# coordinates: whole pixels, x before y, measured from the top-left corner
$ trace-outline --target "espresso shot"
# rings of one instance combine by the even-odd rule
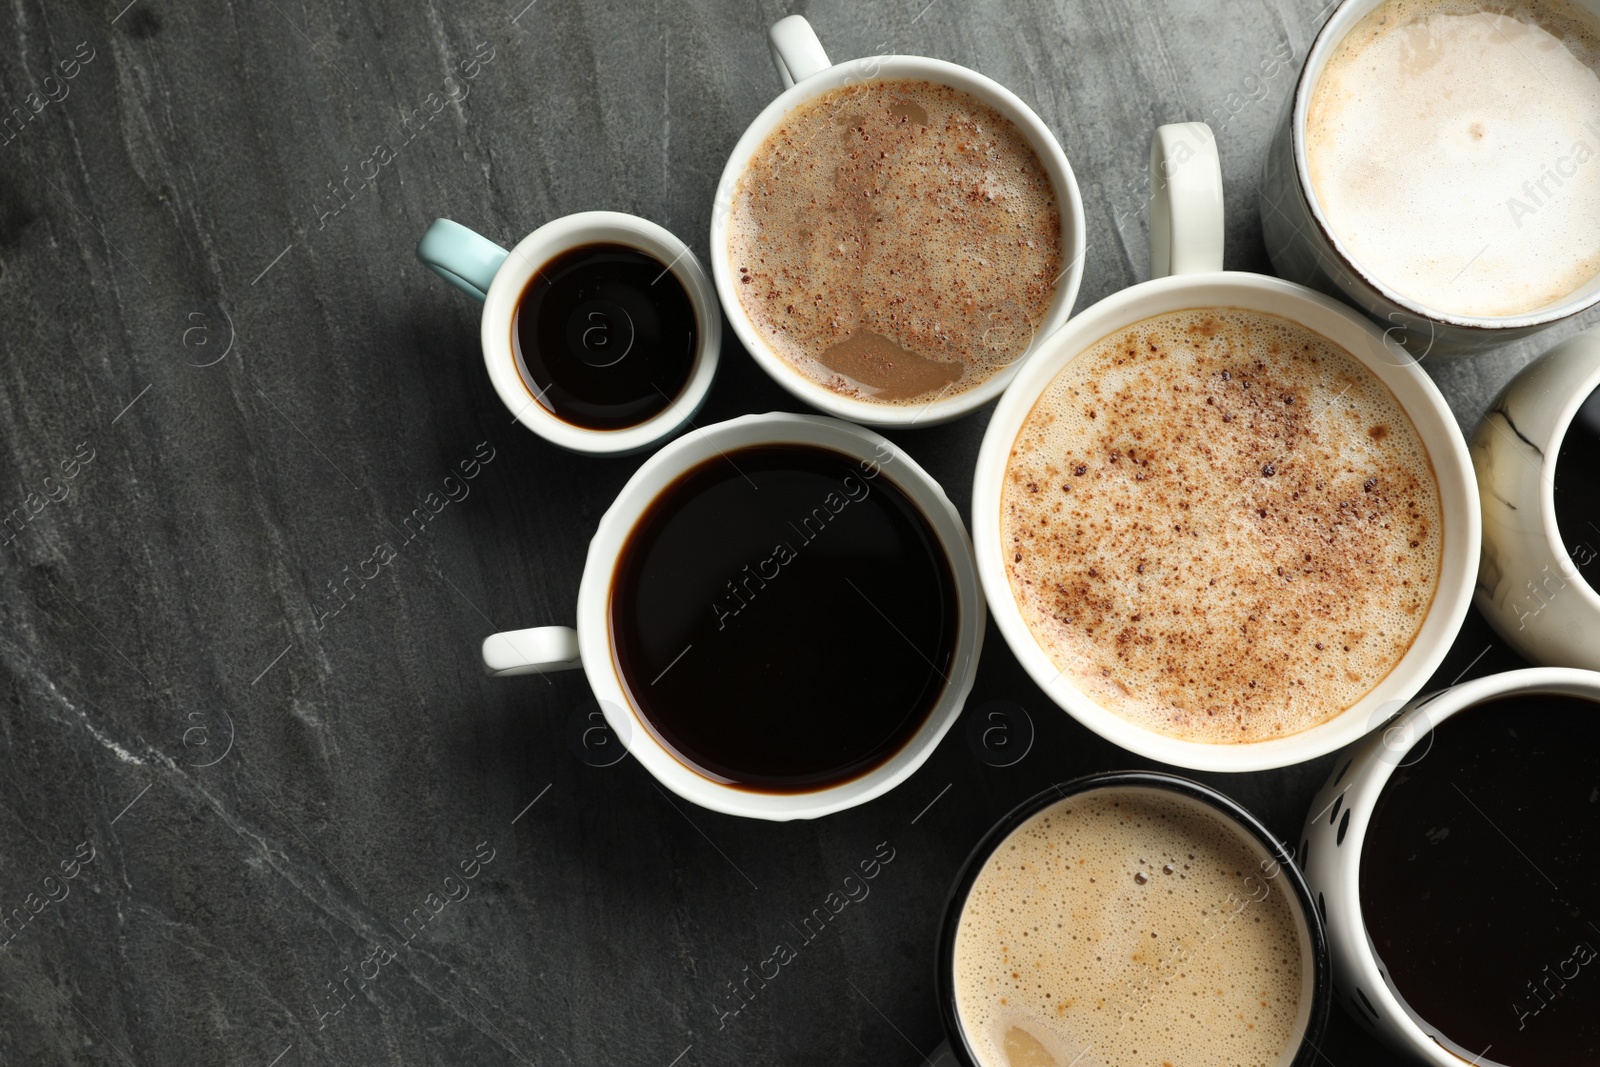
[[[666,409],[684,388],[692,371],[699,337],[694,305],[685,287],[668,265],[637,249],[619,244],[599,243],[572,248],[539,267],[519,299],[512,326],[512,349],[529,398],[566,423],[594,431],[618,430],[643,423]]]
[[[959,611],[951,564],[929,520],[877,464],[820,447],[786,444],[738,448],[694,466],[664,489],[634,525],[614,570],[609,607],[615,661],[627,692],[653,736],[685,765],[716,782],[762,792],[793,793],[825,789],[857,778],[888,761],[919,732],[950,683]]]

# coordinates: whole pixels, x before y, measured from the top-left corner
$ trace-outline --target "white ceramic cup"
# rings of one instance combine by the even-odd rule
[[[610,211],[590,211],[558,218],[534,230],[509,252],[466,227],[447,219],[436,220],[417,244],[418,258],[456,288],[484,302],[480,334],[485,364],[495,391],[516,421],[552,443],[578,453],[624,455],[643,451],[687,426],[703,404],[715,376],[721,349],[721,322],[711,281],[689,247],[662,226],[636,216]],[[641,251],[662,263],[680,282],[694,306],[697,346],[686,383],[661,412],[638,424],[617,429],[594,429],[567,423],[541,404],[519,369],[515,348],[515,313],[522,294],[539,269],[559,255],[574,248],[597,243],[618,244]]]
[[[1492,699],[1513,694],[1558,694],[1600,702],[1600,674],[1576,669],[1536,668],[1489,675],[1413,700],[1399,716],[1336,759],[1329,780],[1311,803],[1298,856],[1300,866],[1323,914],[1332,957],[1336,998],[1365,1028],[1398,1049],[1436,1067],[1462,1067],[1483,1058],[1478,1050],[1451,1052],[1445,1037],[1406,1008],[1381,966],[1362,915],[1359,890],[1361,852],[1375,804],[1394,771],[1425,757],[1430,731],[1460,711]]]
[[[1222,271],[1222,185],[1214,139],[1204,122],[1161,126],[1152,143],[1151,259],[1156,278],[1113,295],[1082,312],[1045,342],[1016,376],[994,412],[977,459],[972,507],[973,534],[979,574],[997,625],[1026,671],[1060,706],[1097,734],[1135,753],[1176,766],[1213,771],[1251,771],[1288,765],[1321,756],[1353,741],[1415,694],[1444,658],[1465,617],[1478,564],[1480,518],[1477,491],[1463,437],[1440,392],[1409,355],[1370,322],[1345,305],[1296,284],[1257,274]],[[1002,486],[1013,442],[1037,399],[1067,363],[1105,337],[1153,315],[1209,307],[1237,308],[1285,317],[1331,340],[1362,362],[1397,398],[1427,449],[1439,487],[1443,526],[1441,568],[1437,592],[1415,641],[1391,673],[1348,710],[1302,733],[1250,743],[1212,744],[1181,739],[1151,731],[1111,712],[1083,693],[1032,636],[1011,591],[1001,527]]]
[[[629,480],[601,520],[590,545],[578,596],[576,628],[550,626],[493,634],[482,643],[483,665],[491,675],[508,676],[582,668],[611,729],[624,741],[630,753],[664,786],[692,803],[727,814],[783,821],[817,817],[865,803],[893,788],[917,770],[956,720],[972,687],[984,635],[985,611],[972,560],[971,545],[961,519],[937,482],[910,457],[876,432],[834,419],[785,413],[744,416],[702,428],[669,444],[647,460]],[[890,759],[865,775],[823,789],[793,794],[766,793],[717,782],[678,760],[655,736],[630,698],[613,651],[608,603],[619,554],[638,519],[668,485],[699,463],[755,445],[795,444],[826,448],[856,458],[866,471],[871,464],[907,495],[931,526],[949,561],[957,597],[957,634],[946,684],[921,729]]]
[[[995,399],[1039,341],[1068,320],[1082,279],[1086,228],[1080,192],[1068,160],[1053,134],[1024,102],[998,83],[968,68],[932,58],[886,55],[832,65],[805,18],[793,14],[772,26],[768,43],[786,90],[761,112],[737,142],[724,169],[715,196],[710,241],[712,273],[724,311],[737,336],[758,364],[779,384],[799,399],[823,412],[863,424],[881,426],[935,425],[964,415]],[[741,303],[729,254],[729,223],[737,184],[760,145],[793,109],[837,88],[858,82],[884,79],[917,79],[945,85],[967,93],[998,111],[1026,136],[1050,178],[1060,213],[1062,255],[1067,265],[1057,283],[1056,293],[1030,347],[1008,366],[974,388],[921,405],[892,405],[845,396],[812,381],[770,348],[758,333]]]
[[[1600,670],[1600,593],[1585,578],[1577,563],[1593,563],[1600,551],[1600,531],[1558,529],[1554,503],[1554,481],[1561,444],[1579,408],[1600,385],[1600,327],[1574,337],[1528,365],[1508,384],[1477,428],[1470,445],[1482,501],[1483,551],[1474,599],[1480,611],[1503,638],[1524,657],[1541,664]]]
[[[1554,304],[1519,315],[1475,316],[1435,310],[1403,295],[1359,264],[1330,226],[1310,180],[1305,133],[1311,98],[1328,61],[1352,28],[1385,0],[1345,0],[1323,25],[1312,44],[1264,167],[1259,200],[1265,244],[1279,275],[1349,300],[1383,325],[1418,358],[1469,354],[1491,349],[1550,326],[1600,302],[1600,277],[1593,279]],[[1396,145],[1392,150],[1403,154],[1429,151],[1425,143]],[[1574,0],[1591,14],[1600,14],[1600,0]]]

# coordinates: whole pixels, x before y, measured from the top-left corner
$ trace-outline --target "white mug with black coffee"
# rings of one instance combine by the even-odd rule
[[[956,720],[973,685],[986,618],[965,527],[940,486],[916,461],[872,430],[834,419],[772,411],[702,427],[660,449],[634,473],[602,518],[588,549],[573,626],[552,625],[492,634],[482,644],[484,670],[502,678],[582,668],[611,731],[663,786],[687,800],[722,813],[780,821],[823,816],[872,800],[915,773]]]
[[[1308,56],[1265,168],[1260,208],[1268,250],[1279,274],[1357,303],[1418,357],[1482,351],[1567,318],[1600,302],[1600,4],[1592,0],[1346,0],[1321,28]]]

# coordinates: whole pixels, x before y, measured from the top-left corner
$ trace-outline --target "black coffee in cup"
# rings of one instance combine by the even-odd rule
[[[1561,443],[1554,474],[1554,503],[1558,529],[1564,547],[1592,588],[1600,589],[1600,569],[1592,566],[1600,556],[1600,388],[1591,393],[1575,415]]]
[[[698,335],[694,306],[687,291],[668,265],[633,247],[598,242],[568,250],[540,266],[520,297],[513,322],[513,351],[531,399],[565,422],[590,430],[617,430],[642,423],[666,409],[683,389],[694,365]]]
[[[957,638],[958,602],[952,569],[938,536],[914,503],[876,464],[825,448],[786,444],[751,446],[719,455],[689,470],[664,489],[634,525],[614,570],[609,609],[614,654],[624,686],[654,737],[683,762],[712,780],[765,792],[792,793],[826,788],[865,774],[890,759],[920,730],[947,687]]]
[[[1600,704],[1560,695],[1526,695],[1493,700],[1454,715],[1416,744],[1384,787],[1372,814],[1359,865],[1360,900],[1366,929],[1393,989],[1417,1017],[1442,1033],[1454,1053],[1473,1063],[1533,1067],[1600,1063],[1600,776]]]

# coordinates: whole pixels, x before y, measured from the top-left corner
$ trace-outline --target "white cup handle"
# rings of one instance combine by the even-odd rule
[[[769,29],[769,44],[773,60],[786,89],[832,65],[814,30],[803,16],[791,15],[778,21]]]
[[[1201,121],[1160,125],[1152,139],[1150,157],[1150,254],[1152,278],[1221,270],[1223,265],[1224,233],[1223,191],[1219,156],[1211,128]]]
[[[502,677],[576,669],[582,666],[577,633],[573,628],[562,626],[547,626],[493,634],[484,640],[481,654],[485,672],[491,676]]]

